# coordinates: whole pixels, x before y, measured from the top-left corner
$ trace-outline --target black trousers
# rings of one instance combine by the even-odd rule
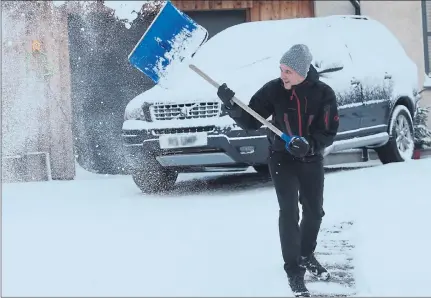
[[[300,256],[307,256],[314,252],[317,244],[317,239],[322,219],[325,214],[323,208],[324,173],[323,158],[317,158],[306,162],[294,159],[290,154],[282,152],[271,151],[269,161],[269,166],[270,172],[275,188],[279,205],[279,230],[282,253],[284,261],[284,269],[288,275],[300,273],[304,273],[305,270],[299,265]],[[302,218],[299,224],[299,211],[298,200],[302,206]]]

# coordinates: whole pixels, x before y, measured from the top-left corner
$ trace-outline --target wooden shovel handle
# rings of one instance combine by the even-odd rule
[[[232,101],[259,121],[264,125],[266,126],[272,131],[279,136],[282,137],[283,133],[276,127],[268,121],[262,117],[252,109],[246,105],[241,101],[234,96],[232,99]],[[212,85],[217,89],[221,86],[219,84],[201,70],[199,68],[192,64],[190,64],[189,67],[204,79]]]

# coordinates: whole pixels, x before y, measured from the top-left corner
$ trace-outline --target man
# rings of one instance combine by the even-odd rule
[[[290,287],[296,296],[310,297],[304,282],[305,270],[326,281],[329,277],[329,273],[316,259],[314,255],[318,233],[324,213],[323,206],[324,174],[322,150],[332,144],[339,126],[338,109],[333,89],[319,80],[319,76],[315,68],[311,65],[312,56],[307,46],[299,43],[291,47],[280,59],[280,77],[268,82],[255,93],[250,100],[249,107],[266,119],[272,115],[272,123],[291,138],[290,143],[285,141],[269,130],[268,136],[270,144],[268,162],[271,176],[274,183],[279,205],[279,230],[282,254],[284,261],[284,269],[287,274]],[[256,130],[263,125],[231,100],[235,93],[224,84],[218,90],[217,94],[223,102],[223,108],[243,130]],[[298,199],[302,206],[302,220],[298,226],[299,216]]]

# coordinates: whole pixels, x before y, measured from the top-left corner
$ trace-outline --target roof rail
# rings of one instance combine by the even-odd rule
[[[370,20],[371,18],[367,16],[361,15],[332,15],[328,17],[333,18],[342,18],[346,19],[347,18],[361,20]]]

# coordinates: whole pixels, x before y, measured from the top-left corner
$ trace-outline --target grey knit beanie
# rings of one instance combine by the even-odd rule
[[[291,47],[280,59],[280,64],[284,64],[284,65],[288,66],[294,70],[300,75],[305,78],[307,75],[313,58],[311,53],[309,49],[306,45],[302,44],[296,44]]]

